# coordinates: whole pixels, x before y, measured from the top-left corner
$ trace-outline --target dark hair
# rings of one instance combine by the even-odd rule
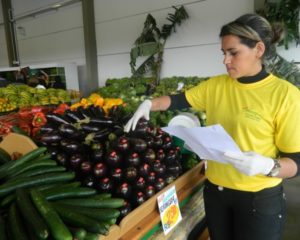
[[[265,51],[264,56],[268,57],[274,49],[273,46],[280,38],[279,34],[282,33],[274,31],[272,27],[268,21],[263,17],[257,14],[246,14],[227,24],[222,27],[219,36],[222,37],[228,35],[233,35],[237,36],[241,39],[241,43],[246,45],[253,49],[257,42],[262,41],[265,46]]]

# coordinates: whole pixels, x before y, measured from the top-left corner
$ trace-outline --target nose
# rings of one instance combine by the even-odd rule
[[[225,65],[230,63],[231,61],[231,59],[229,55],[228,54],[224,54],[223,64],[225,64]]]

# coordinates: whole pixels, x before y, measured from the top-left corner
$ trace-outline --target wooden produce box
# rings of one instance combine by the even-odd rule
[[[0,144],[0,147],[3,149],[12,156],[13,153],[16,152],[20,153],[23,155],[37,148],[36,144],[28,137],[25,136],[20,134],[14,133],[10,133],[4,137]]]
[[[203,161],[197,165],[193,168],[185,173],[177,179],[144,203],[140,206],[135,209],[122,219],[119,225],[113,225],[110,230],[108,236],[100,236],[98,240],[131,240],[140,239],[150,230],[157,224],[160,222],[160,217],[157,205],[157,197],[164,192],[170,188],[175,185],[176,190],[179,201],[181,201],[187,196],[192,193],[193,189],[197,186],[204,181],[205,177],[201,174],[201,170],[204,164]]]

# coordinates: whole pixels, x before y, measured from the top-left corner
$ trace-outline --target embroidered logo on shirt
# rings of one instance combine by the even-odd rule
[[[262,119],[261,115],[254,110],[252,109],[247,108],[249,107],[244,107],[243,110],[244,114],[246,118],[251,119],[256,121],[260,121]]]

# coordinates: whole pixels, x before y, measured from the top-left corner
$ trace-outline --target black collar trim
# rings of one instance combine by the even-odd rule
[[[254,83],[266,78],[266,77],[270,75],[268,74],[270,73],[266,72],[265,68],[261,68],[263,69],[257,74],[253,76],[242,77],[237,79],[238,81],[238,82],[247,84],[248,83]]]

